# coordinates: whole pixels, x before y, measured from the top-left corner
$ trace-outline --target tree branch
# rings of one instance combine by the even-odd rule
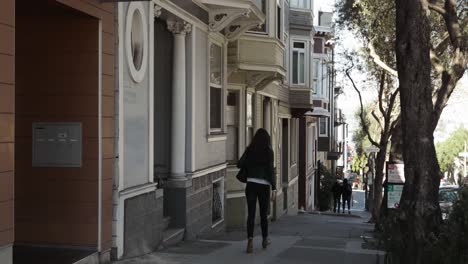
[[[394,133],[394,131],[396,128],[399,121],[400,123],[401,115],[402,114],[398,115],[398,117],[392,122],[390,130],[390,135],[393,135]]]
[[[381,123],[379,118],[376,114],[374,110],[373,111],[372,109],[371,114],[378,124],[382,132],[383,130],[384,132],[384,128]]]
[[[397,88],[393,93],[390,98],[390,100],[387,113],[387,117],[388,122],[390,122],[391,112],[392,114],[393,110],[396,100],[398,93],[399,95],[400,88]]]
[[[465,67],[467,59],[467,53],[466,46],[462,49],[462,35],[459,20],[457,13],[456,6],[457,5],[456,0],[445,0],[445,10],[447,11],[444,17],[445,22],[453,52],[450,69],[442,72],[441,85],[437,92],[434,94],[435,99],[433,113],[433,121],[432,128],[435,130],[441,114],[458,82],[465,73]]]
[[[428,5],[429,9],[434,11],[442,15],[443,17],[446,14],[446,10],[444,9],[445,8],[434,3],[428,3]]]
[[[364,114],[364,108],[362,100],[362,96],[361,93],[357,87],[349,72],[351,68],[349,68],[345,70],[345,73],[348,78],[351,82],[353,87],[358,94],[359,98],[360,106],[360,117],[363,128],[363,129],[372,145],[373,145],[380,148],[380,145],[374,140],[370,134],[368,125],[365,119]]]
[[[454,50],[455,50],[461,47],[462,39],[461,30],[457,13],[456,4],[456,0],[445,0],[445,7],[446,13],[444,16],[445,21],[448,33],[450,37],[450,40]]]
[[[465,68],[460,64],[462,60],[459,57],[458,60],[459,62],[453,65],[449,72],[445,70],[442,74],[442,83],[439,89],[435,95],[436,101],[435,99],[433,114],[433,124],[432,128],[435,130],[441,114],[447,103],[457,84],[458,80],[462,78],[465,71]],[[460,56],[459,52],[456,57]]]
[[[450,43],[450,38],[448,32],[445,32],[443,36],[442,35],[442,40],[435,46],[434,51],[437,56],[440,56],[447,48]]]
[[[383,95],[385,87],[385,79],[386,75],[384,71],[382,71],[380,80],[379,93],[378,103],[379,105],[379,109],[381,113],[385,120],[386,116],[386,113],[383,106]],[[383,121],[386,122],[386,121],[387,120]]]
[[[445,69],[442,63],[441,64],[441,60],[438,56],[434,50],[435,49],[431,49],[430,51],[430,55],[431,63],[435,71],[438,75],[442,74]]]
[[[371,41],[369,41],[368,46],[370,52],[370,56],[372,57],[374,62],[380,67],[392,75],[396,77],[398,77],[398,75],[397,71],[392,68],[382,61],[379,55],[377,54],[376,53]]]

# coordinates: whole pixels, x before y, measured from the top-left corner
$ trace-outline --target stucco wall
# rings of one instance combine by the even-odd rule
[[[125,40],[127,32],[126,24],[129,2],[121,3],[123,11],[123,30],[124,34],[121,38],[120,44],[124,46],[123,53],[123,85],[122,89],[124,98],[124,103],[123,107],[124,115],[124,182],[124,188],[148,183],[149,179],[149,90],[149,77],[150,73],[149,64],[150,60],[147,60],[146,73],[142,81],[138,83],[133,80],[129,68],[129,63],[134,63],[127,60],[127,43]],[[149,51],[149,44],[151,43],[149,39],[149,8],[152,4],[145,2],[141,2],[145,9],[145,16],[146,18],[144,26],[148,33],[148,41],[146,44]],[[149,56],[147,53],[142,56]]]

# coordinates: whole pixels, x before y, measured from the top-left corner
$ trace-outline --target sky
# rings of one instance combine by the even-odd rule
[[[340,32],[339,39],[336,44],[335,57],[337,72],[337,85],[343,87],[344,93],[338,97],[337,102],[338,107],[342,109],[346,116],[349,126],[349,133],[348,137],[350,142],[354,132],[358,127],[358,121],[353,117],[360,106],[359,101],[359,97],[344,73],[339,71],[344,66],[344,59],[341,54],[345,51],[358,51],[363,48],[362,44],[353,36],[352,32],[347,31],[345,32]],[[468,101],[468,72],[459,82],[456,88],[443,112],[434,136],[436,142],[444,141],[454,130],[461,126],[468,128],[468,113],[467,109]],[[357,72],[353,72],[352,76],[359,88],[362,88],[362,95],[364,104],[374,101],[377,96],[376,90],[370,87],[366,87],[365,76]],[[333,11],[334,7],[335,1],[331,0],[314,0],[314,24],[318,25],[318,11]]]

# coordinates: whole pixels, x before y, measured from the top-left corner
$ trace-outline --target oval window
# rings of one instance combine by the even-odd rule
[[[142,23],[141,25],[142,18],[139,10],[135,10],[135,12],[133,15],[131,33],[131,48],[133,60],[133,63],[136,69],[136,70],[140,70],[143,60],[144,53],[143,46],[144,38],[143,40]]]
[[[128,9],[126,24],[126,52],[128,65],[132,79],[137,83],[141,82],[145,77],[148,59],[148,36],[146,19],[145,14],[145,9],[142,3],[131,2]]]

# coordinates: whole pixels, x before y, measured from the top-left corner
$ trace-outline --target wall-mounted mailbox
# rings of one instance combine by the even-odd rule
[[[66,123],[32,123],[33,134],[32,155],[32,167],[81,167],[82,161],[82,126],[80,122]]]

